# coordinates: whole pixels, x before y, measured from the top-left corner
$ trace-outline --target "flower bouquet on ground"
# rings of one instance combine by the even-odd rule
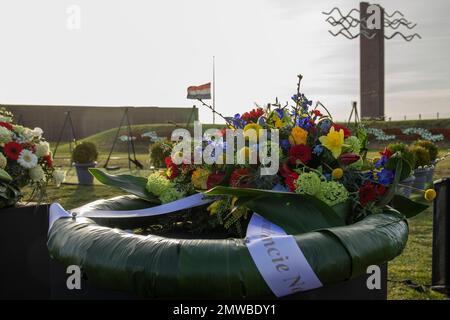
[[[121,278],[121,288],[151,297],[173,297],[165,288],[175,283],[179,297],[208,297],[249,298],[283,296],[272,282],[282,283],[283,279],[274,280],[263,271],[273,265],[278,271],[293,271],[286,260],[289,245],[281,245],[283,236],[291,239],[302,252],[308,283],[303,286],[292,283],[290,294],[358,276],[370,265],[384,263],[400,254],[406,243],[408,232],[406,219],[423,211],[428,206],[396,194],[397,184],[412,174],[412,165],[401,151],[384,150],[377,161],[367,158],[367,133],[357,123],[350,128],[336,123],[326,108],[319,102],[314,104],[299,92],[300,82],[297,93],[293,95],[292,102],[282,105],[277,102],[226,119],[226,128],[202,131],[200,124],[194,125],[194,138],[187,130],[177,129],[172,134],[173,145],[171,156],[166,158],[166,169],[154,172],[147,178],[124,175],[110,175],[98,169],[89,170],[100,182],[123,190],[130,195],[96,202],[74,210],[72,214],[94,219],[90,221],[75,222],[68,219],[57,220],[50,231],[49,248],[53,256],[67,264],[81,263],[91,272],[88,276],[101,286],[108,286],[108,280]],[[281,257],[263,263],[250,244],[260,241],[265,241],[263,247]],[[93,221],[106,226],[133,229],[135,233],[147,235],[143,243],[140,235],[122,234],[93,225]],[[105,253],[90,262],[86,252]],[[141,276],[142,283],[126,280]],[[99,234],[104,234],[104,241],[96,241]],[[147,264],[144,256],[152,259],[151,265]],[[215,286],[196,286],[199,282]],[[111,261],[107,257],[118,257]],[[157,277],[163,272],[164,278]]]
[[[40,128],[30,129],[14,123],[12,114],[4,109],[0,110],[0,208],[10,207],[16,204],[23,196],[21,189],[30,185],[33,189],[33,193],[40,202],[43,198],[48,181],[53,179],[58,186],[64,179],[64,173],[54,169],[49,143],[42,137],[43,133]]]

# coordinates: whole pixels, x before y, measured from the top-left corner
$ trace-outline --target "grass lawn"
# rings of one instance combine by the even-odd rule
[[[409,221],[410,230],[410,234],[407,246],[404,253],[389,263],[389,272],[388,295],[388,299],[445,299],[445,296],[429,289],[431,282],[432,238],[432,208],[428,208],[425,212]],[[48,192],[48,202],[58,202],[64,207],[69,209],[74,208],[98,199],[113,197],[124,193],[98,184],[92,186],[63,185],[59,188],[49,187]],[[446,177],[450,177],[450,157],[438,164],[435,174],[435,179]],[[114,155],[119,157],[110,164],[119,165],[123,168],[112,173],[129,173],[125,154]],[[67,159],[58,159],[55,164],[65,167],[70,163],[68,160],[68,154],[61,153],[57,156]],[[147,169],[149,168],[148,158],[147,154],[141,153],[137,157]],[[76,182],[76,176],[73,168],[69,173],[68,182]],[[411,288],[404,283],[405,280],[409,280],[418,285],[419,290]],[[140,174],[144,176],[148,174],[149,170],[138,171],[134,171],[133,174]],[[99,161],[100,165],[103,165],[107,155],[101,154]]]

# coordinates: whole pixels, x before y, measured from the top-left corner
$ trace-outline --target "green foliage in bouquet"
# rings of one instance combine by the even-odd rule
[[[438,155],[439,150],[435,143],[431,142],[433,141],[423,140],[419,140],[413,143],[413,145],[415,145],[423,147],[427,149],[429,153],[430,157],[430,159],[432,162],[436,160]]]
[[[157,168],[164,167],[165,167],[165,159],[170,156],[172,148],[171,143],[168,141],[160,140],[153,143],[150,147],[150,160],[152,165]]]
[[[80,164],[87,164],[92,163],[97,161],[98,157],[98,153],[97,148],[95,144],[91,142],[83,142],[79,144],[77,144],[72,153],[72,162],[74,162]]]

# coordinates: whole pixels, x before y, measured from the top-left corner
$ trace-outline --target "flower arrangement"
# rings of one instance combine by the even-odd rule
[[[241,130],[244,134],[250,130],[277,130],[279,134],[279,143],[271,146],[270,152],[279,154],[279,169],[275,175],[261,175],[264,164],[257,154],[261,146],[248,144],[232,154],[235,159],[241,156],[247,160],[243,164],[225,163],[227,141],[214,139],[206,135],[202,142],[200,149],[213,145],[220,145],[223,151],[213,156],[213,164],[193,164],[189,161],[176,165],[170,156],[165,157],[166,170],[161,170],[150,175],[146,187],[148,192],[158,197],[161,203],[165,203],[180,199],[200,191],[204,192],[218,186],[228,186],[238,190],[247,189],[273,190],[310,196],[332,207],[350,205],[354,214],[349,221],[354,222],[372,213],[380,212],[393,196],[392,185],[410,175],[414,165],[403,157],[401,150],[384,149],[378,162],[366,158],[367,133],[362,126],[354,125],[352,129],[335,123],[328,111],[319,101],[314,108],[304,94],[298,93],[292,97],[292,103],[281,106],[278,102],[227,118],[227,126],[220,131],[223,139],[226,129],[234,131]],[[224,195],[208,207],[210,218],[227,227],[234,225],[240,230],[242,221],[248,216],[244,205],[239,200],[239,191],[236,196]],[[253,154],[257,158],[256,162],[249,161]],[[187,158],[193,159],[196,148]]]
[[[396,193],[397,185],[410,176],[414,167],[414,156],[404,144],[392,144],[380,153],[379,159],[367,159],[368,133],[359,122],[346,126],[334,122],[327,108],[319,102],[315,104],[299,91],[300,83],[297,92],[291,98],[291,102],[281,105],[278,100],[263,107],[259,106],[249,111],[229,117],[223,117],[227,126],[200,134],[200,141],[192,140],[188,131],[185,135],[171,135],[174,143],[166,146],[164,162],[166,168],[152,173],[145,182],[132,180],[136,186],[130,188],[131,177],[105,175],[97,170],[90,170],[101,182],[126,190],[154,203],[168,203],[200,192],[218,198],[206,209],[190,216],[188,226],[210,228],[225,228],[241,235],[251,211],[258,207],[256,199],[260,197],[292,197],[293,202],[301,201],[328,210],[341,212],[348,224],[359,221],[369,215],[382,212],[388,204],[397,209],[392,200],[399,197]],[[286,206],[285,211],[303,211],[298,207],[290,209],[283,200],[275,201],[280,206]],[[235,137],[238,141],[241,133],[243,143],[235,149]],[[399,205],[410,204],[409,199],[396,201]],[[268,167],[276,170],[266,174]]]
[[[11,206],[17,203],[23,196],[21,190],[25,186],[30,185],[37,196],[41,199],[45,193],[45,189],[49,180],[53,180],[58,186],[62,183],[65,177],[64,172],[55,169],[53,165],[53,160],[49,144],[42,136],[43,132],[40,128],[30,129],[14,123],[12,114],[4,109],[0,109],[0,116],[0,208]]]

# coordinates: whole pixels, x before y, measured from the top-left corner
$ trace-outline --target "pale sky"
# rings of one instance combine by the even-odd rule
[[[346,12],[359,6],[359,1],[349,0],[184,0],[0,0],[0,104],[43,104],[190,107],[194,102],[186,99],[186,87],[212,81],[212,56],[216,56],[216,108],[228,116],[251,109],[255,102],[263,104],[278,98],[286,102],[296,90],[296,74],[303,73],[303,92],[312,100],[320,100],[341,120],[348,116],[352,100],[359,100],[359,39],[333,38],[328,32],[329,26],[321,12],[328,11],[336,5]],[[414,32],[421,33],[422,39],[406,42],[400,38],[386,41],[386,114],[397,118],[405,114],[417,118],[419,113],[431,115],[437,112],[450,117],[450,0],[383,0],[378,2],[389,12],[401,10],[407,19],[419,23]],[[73,31],[67,28],[67,7],[77,5],[81,10],[81,28]],[[206,109],[200,109],[200,121],[210,123],[213,116]]]

